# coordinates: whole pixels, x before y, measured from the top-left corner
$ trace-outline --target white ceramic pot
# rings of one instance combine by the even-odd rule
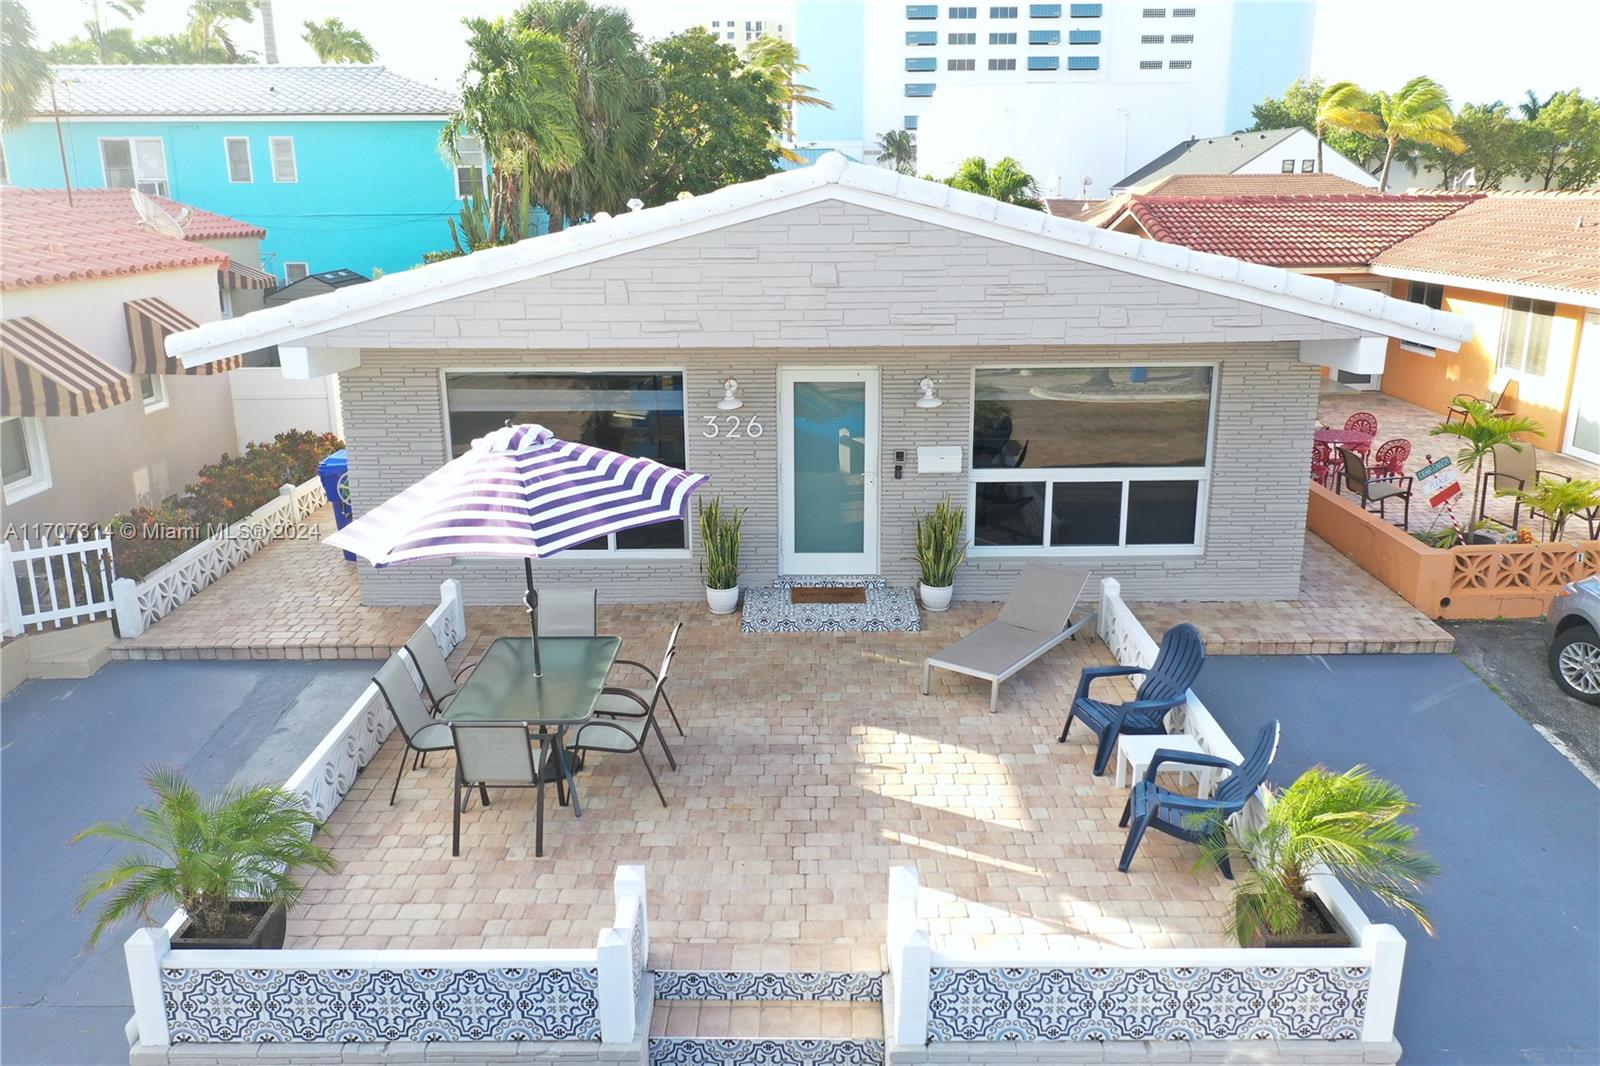
[[[935,587],[919,583],[919,590],[921,601],[925,609],[931,612],[943,612],[949,608],[953,594],[953,586]]]
[[[708,586],[704,589],[710,611],[714,614],[723,615],[732,613],[737,607],[739,598],[740,590],[737,585],[727,589],[714,589]]]

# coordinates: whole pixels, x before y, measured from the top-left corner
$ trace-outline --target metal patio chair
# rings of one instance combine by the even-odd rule
[[[1467,421],[1469,413],[1468,401],[1487,403],[1496,417],[1503,417],[1515,413],[1505,405],[1506,396],[1511,387],[1509,381],[1491,400],[1468,393],[1461,393],[1452,398],[1447,410],[1445,421],[1447,425],[1458,418],[1464,423]]]
[[[452,855],[459,856],[461,815],[473,788],[477,789],[484,807],[490,806],[487,788],[541,788],[542,768],[534,750],[537,740],[523,723],[491,722],[456,722],[451,726],[456,754],[456,770],[453,789],[453,832]],[[552,757],[561,763],[555,782],[558,801],[566,804],[563,782],[569,786],[576,811],[576,791],[569,768],[559,754],[559,745],[550,744],[548,749],[554,754],[543,759],[546,764]],[[542,854],[543,825],[542,800],[536,818],[536,854]]]
[[[1398,499],[1404,504],[1402,528],[1409,530],[1409,508],[1413,478],[1408,476],[1380,478],[1370,476],[1362,456],[1354,450],[1341,447],[1339,451],[1343,467],[1343,482],[1345,488],[1358,497],[1364,510],[1370,510],[1370,505],[1377,502],[1379,515],[1386,520],[1386,505],[1390,499]]]
[[[1483,491],[1479,491],[1478,512],[1477,517],[1506,525],[1503,520],[1487,515],[1486,510],[1490,498],[1503,490],[1531,491],[1536,489],[1540,480],[1551,478],[1570,481],[1569,475],[1539,469],[1537,452],[1533,445],[1524,443],[1517,445],[1502,443],[1494,446],[1491,455],[1492,465],[1483,475]],[[1519,524],[1524,502],[1518,497],[1512,497],[1512,518],[1508,528],[1515,529]],[[1593,530],[1592,512],[1576,516],[1589,521]]]
[[[405,770],[406,754],[412,754],[414,768],[428,752],[449,750],[453,745],[450,726],[433,719],[401,655],[396,653],[383,663],[372,679],[386,703],[406,744],[407,752],[401,754],[389,805],[395,804],[399,782]]]
[[[1188,692],[1205,662],[1205,647],[1200,632],[1192,624],[1180,623],[1163,634],[1156,660],[1149,668],[1133,666],[1103,666],[1086,668],[1082,671],[1075,695],[1058,742],[1065,742],[1074,720],[1081,721],[1100,737],[1093,772],[1102,777],[1121,735],[1167,734],[1166,714],[1186,702]],[[1089,694],[1092,682],[1103,677],[1145,675],[1132,702],[1113,704],[1091,698]]]
[[[1264,781],[1273,763],[1280,738],[1280,723],[1275,720],[1262,727],[1251,753],[1240,763],[1202,753],[1156,750],[1143,778],[1134,785],[1119,824],[1130,829],[1117,869],[1127,872],[1145,832],[1151,829],[1194,843],[1217,842],[1226,829],[1227,819],[1241,810]],[[1208,798],[1199,798],[1168,790],[1155,782],[1162,764],[1211,767],[1231,771]],[[1221,854],[1218,866],[1230,881],[1233,876],[1228,858]]]
[[[1363,433],[1375,438],[1378,431],[1378,418],[1370,412],[1358,411],[1348,416],[1344,424],[1344,430]]]
[[[616,685],[606,687],[601,700],[608,696],[622,696],[630,698],[642,705],[648,704],[650,686],[639,687]],[[648,675],[653,685],[660,675],[641,661],[626,659],[617,659],[613,665],[613,671],[620,667],[636,668]],[[680,737],[686,736],[663,684],[661,698]],[[677,622],[671,631],[664,656],[670,656],[676,651],[680,634],[685,623]],[[624,717],[634,716],[631,712]],[[601,714],[608,712],[598,709]]]
[[[1405,476],[1404,464],[1411,454],[1412,446],[1409,440],[1401,438],[1387,440],[1372,452],[1372,460],[1368,476],[1380,478]]]
[[[462,667],[456,674],[452,673],[431,628],[424,622],[402,646],[401,653],[408,658],[422,680],[422,693],[435,717],[441,715],[459,690],[462,679],[476,665],[475,661]]]
[[[637,698],[615,694],[603,694],[596,706],[596,717],[576,728],[568,749],[575,755],[590,751],[624,753],[637,752],[663,806],[668,804],[644,750],[645,741],[652,730],[662,745],[672,769],[676,766],[656,718],[656,710],[666,683],[675,651],[669,651],[663,661],[647,700],[639,700],[642,711],[631,710],[630,703]]]

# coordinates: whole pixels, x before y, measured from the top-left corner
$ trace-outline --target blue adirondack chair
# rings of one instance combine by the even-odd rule
[[[1192,624],[1184,623],[1171,628],[1163,635],[1156,660],[1150,668],[1117,666],[1089,667],[1082,671],[1076,693],[1058,741],[1065,742],[1074,720],[1081,720],[1098,735],[1100,741],[1093,772],[1103,776],[1120,735],[1163,734],[1168,732],[1165,721],[1168,712],[1185,702],[1186,696],[1205,661],[1204,640]],[[1132,674],[1145,675],[1133,702],[1112,705],[1089,697],[1090,685],[1095,679]]]
[[[1217,838],[1225,831],[1227,818],[1241,810],[1264,781],[1275,757],[1280,735],[1280,723],[1275,720],[1261,728],[1252,751],[1240,765],[1216,756],[1160,749],[1155,752],[1143,778],[1135,783],[1119,824],[1130,829],[1118,868],[1126,873],[1147,828],[1198,844]],[[1156,784],[1156,776],[1162,763],[1212,767],[1233,772],[1217,786],[1210,799],[1198,798],[1171,791]],[[1232,879],[1231,866],[1224,855],[1218,864],[1226,877]]]

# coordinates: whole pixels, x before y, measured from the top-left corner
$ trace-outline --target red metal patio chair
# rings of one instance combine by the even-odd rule
[[[1313,441],[1312,445],[1310,475],[1313,480],[1327,487],[1331,485],[1337,468],[1335,459],[1331,446],[1319,441]]]
[[[1412,446],[1408,439],[1392,439],[1385,442],[1375,450],[1369,473],[1374,477],[1401,477],[1405,475],[1404,465],[1411,452]]]
[[[1358,411],[1350,415],[1345,421],[1344,428],[1348,431],[1365,433],[1375,438],[1378,431],[1378,421],[1375,415],[1368,412]]]

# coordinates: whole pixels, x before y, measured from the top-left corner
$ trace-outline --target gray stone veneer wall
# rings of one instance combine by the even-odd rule
[[[972,366],[1096,361],[1215,360],[1222,367],[1207,541],[1204,556],[1084,561],[1102,574],[1122,578],[1131,597],[1265,599],[1296,594],[1303,540],[1304,481],[1320,371],[1297,361],[1297,340],[1353,337],[1351,329],[863,207],[826,201],[330,332],[316,339],[319,346],[362,349],[362,366],[340,375],[357,512],[401,490],[445,460],[440,370],[447,367],[676,368],[687,373],[689,466],[712,475],[711,490],[748,509],[744,582],[764,582],[776,575],[776,368],[824,365],[881,367],[883,416],[881,572],[895,582],[910,583],[910,513],[950,491],[964,497],[967,477],[915,475],[916,444],[968,444]],[[691,559],[604,563],[559,558],[539,565],[552,583],[594,583],[607,599],[690,600],[700,597],[699,569]],[[363,572],[363,597],[372,604],[429,602],[443,576],[461,577],[470,603],[512,602],[519,582],[516,565],[465,563]],[[739,379],[746,408],[768,427],[760,440],[704,440],[699,435],[728,375]],[[1008,589],[1016,564],[975,561],[958,578],[958,596],[997,599]],[[915,382],[926,373],[938,379],[945,408],[915,410]],[[906,480],[892,481],[893,453],[907,451]]]

